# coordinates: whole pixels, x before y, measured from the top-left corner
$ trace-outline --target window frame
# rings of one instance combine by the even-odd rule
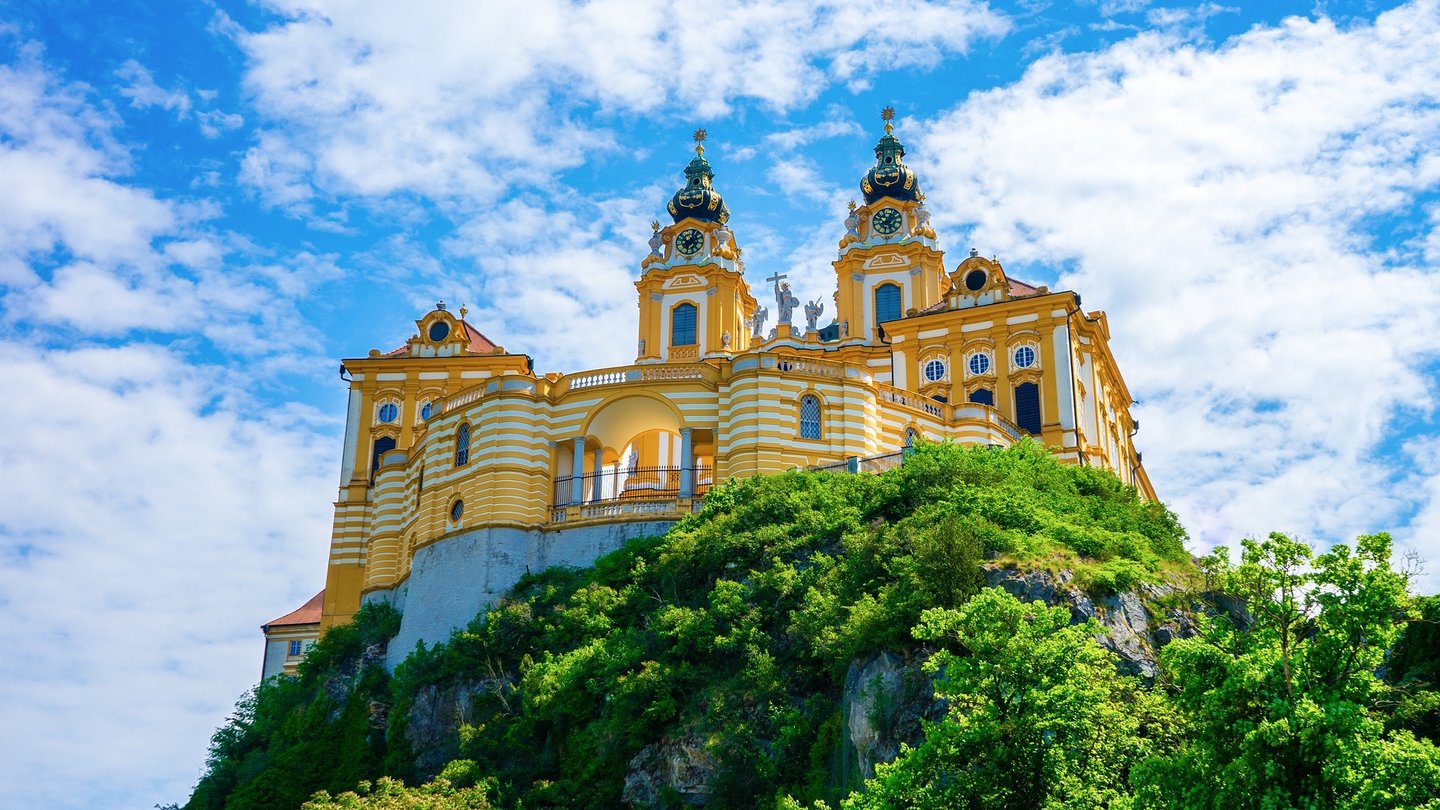
[[[824,403],[818,395],[811,393],[806,393],[801,396],[798,402],[798,436],[802,439],[818,441],[824,439]],[[814,407],[813,417],[807,417],[807,407]]]
[[[887,281],[875,285],[872,289],[872,305],[876,325],[902,319],[904,315],[904,301],[902,284],[892,281]],[[880,297],[881,291],[893,289],[895,294],[894,317],[882,317]]]
[[[470,422],[464,422],[457,428],[455,444],[455,451],[453,457],[455,467],[462,467],[468,465],[470,458],[472,428]]]
[[[686,301],[675,304],[670,311],[670,346],[675,347],[699,346],[699,307],[692,302]],[[689,342],[680,342],[677,338],[677,317],[686,307],[691,315],[691,321],[689,325]]]

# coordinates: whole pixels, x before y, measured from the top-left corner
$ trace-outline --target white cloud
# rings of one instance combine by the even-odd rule
[[[5,291],[2,326],[20,323],[62,325],[80,335],[119,337],[139,331],[182,332],[209,338],[219,350],[247,356],[316,345],[316,335],[302,324],[294,300],[337,274],[332,258],[320,261],[304,251],[286,260],[287,272],[280,275],[256,245],[209,226],[219,212],[216,203],[163,199],[150,190],[126,181],[132,170],[130,153],[114,136],[119,120],[89,101],[85,86],[61,82],[46,69],[37,45],[21,45],[12,63],[0,65],[0,175],[6,191],[0,198],[0,288]],[[133,82],[123,93],[138,106],[156,105],[183,111],[190,109],[158,89],[146,69],[129,61],[121,72]]]
[[[1340,30],[1327,20],[1290,19],[1275,29],[1255,29],[1214,49],[1148,33],[1093,54],[1048,56],[1032,65],[1018,84],[975,95],[927,127],[913,154],[924,161],[937,223],[972,223],[971,241],[1023,278],[1033,264],[1069,268],[1059,281],[1110,312],[1116,350],[1146,429],[1138,436],[1157,486],[1202,543],[1234,543],[1238,536],[1278,529],[1334,540],[1403,522],[1423,494],[1388,483],[1406,473],[1407,459],[1381,456],[1377,449],[1401,408],[1434,409],[1434,364],[1440,356],[1440,276],[1432,257],[1376,252],[1372,230],[1391,217],[1419,218],[1440,180],[1433,144],[1440,142],[1440,21],[1434,2],[1420,2],[1383,15],[1372,25]],[[1429,558],[1440,561],[1440,537],[1415,538]],[[1433,244],[1433,217],[1422,244]]]
[[[1008,22],[982,3],[905,0],[836,6],[814,0],[781,4],[757,1],[727,4],[722,14],[703,4],[651,0],[610,0],[581,4],[551,0],[515,5],[438,0],[417,5],[297,0],[270,4],[286,21],[239,38],[251,61],[246,81],[259,107],[275,124],[249,152],[244,177],[276,205],[300,210],[315,190],[372,196],[411,191],[441,199],[498,200],[513,183],[532,184],[598,150],[615,149],[613,138],[577,113],[599,108],[602,119],[611,114],[648,114],[675,107],[707,119],[727,114],[742,99],[785,110],[810,101],[833,82],[860,82],[881,69],[932,66],[947,55],[964,53],[974,39],[1001,36]]]
[[[33,807],[149,806],[182,798],[198,775],[209,735],[257,677],[261,640],[257,625],[310,597],[321,585],[337,462],[338,426],[306,412],[258,410],[221,369],[192,366],[169,352],[144,346],[56,351],[6,341],[0,344],[0,378],[23,396],[7,398],[8,416],[26,429],[14,431],[0,449],[0,488],[7,496],[0,522],[0,642],[11,653],[0,658],[0,707],[8,733],[0,741],[0,777],[12,800]]]

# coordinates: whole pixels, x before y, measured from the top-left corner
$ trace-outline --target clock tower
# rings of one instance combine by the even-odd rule
[[[905,147],[893,134],[893,109],[887,107],[882,114],[885,133],[875,147],[876,163],[860,182],[865,204],[858,206],[852,201],[846,232],[839,245],[839,257],[834,263],[837,276],[837,309],[844,339],[876,344],[884,339],[884,324],[920,312],[941,302],[951,283],[943,272],[943,256],[930,221],[916,173],[904,163]]]
[[[686,183],[669,201],[666,209],[673,223],[663,228],[659,221],[652,223],[651,252],[642,262],[642,277],[636,284],[639,296],[639,336],[636,362],[692,362],[708,357],[725,357],[749,349],[756,302],[743,276],[744,264],[733,234],[727,226],[730,211],[712,184],[714,174],[704,154],[705,129],[695,131],[696,155],[685,168]]]

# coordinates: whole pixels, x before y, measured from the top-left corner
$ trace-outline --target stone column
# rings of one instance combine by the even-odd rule
[[[592,501],[600,501],[603,496],[603,448],[593,450],[592,457]]]
[[[572,488],[571,503],[577,505],[583,503],[584,494],[583,488],[584,453],[585,437],[579,436],[572,439],[572,476],[571,480]]]
[[[681,441],[680,458],[680,498],[693,497],[693,463],[692,428],[686,427],[680,430]]]

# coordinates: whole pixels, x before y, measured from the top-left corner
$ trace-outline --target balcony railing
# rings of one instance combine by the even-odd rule
[[[579,505],[587,507],[594,504],[621,504],[645,501],[671,501],[683,497],[702,497],[713,485],[713,468],[706,466],[688,468],[676,466],[658,466],[654,467],[617,468],[595,473],[560,478],[555,481],[552,502],[556,508]],[[689,493],[682,491],[686,472],[691,473]],[[578,479],[580,486],[580,500],[575,500],[575,486]]]

